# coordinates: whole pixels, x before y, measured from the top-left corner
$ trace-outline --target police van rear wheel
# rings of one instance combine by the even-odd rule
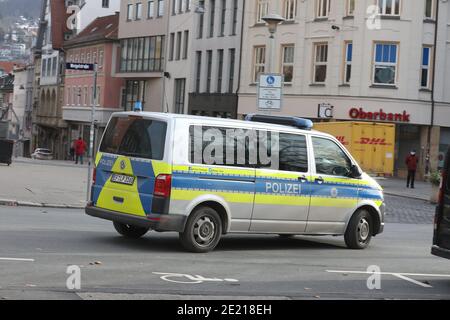
[[[121,223],[117,222],[113,222],[114,227],[118,233],[122,235],[127,238],[131,238],[136,239],[141,237],[145,235],[149,230],[149,228],[139,227]]]
[[[201,253],[212,251],[217,245],[220,239],[222,232],[222,223],[219,214],[213,209],[209,207],[200,207],[192,213],[187,222],[184,232],[180,233],[180,241],[184,248],[192,252]]]
[[[345,238],[345,242],[348,248],[353,249],[365,249],[369,244],[372,237],[373,229],[372,219],[370,213],[366,210],[360,210],[352,217],[347,228],[344,238]]]

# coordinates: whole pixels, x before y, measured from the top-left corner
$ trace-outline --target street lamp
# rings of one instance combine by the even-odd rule
[[[268,26],[268,28],[270,35],[270,57],[268,63],[268,73],[273,73],[274,70],[272,70],[273,62],[275,58],[275,37],[274,37],[277,30],[278,25],[286,20],[285,19],[285,18],[277,14],[270,14],[263,17],[262,20],[266,22]]]

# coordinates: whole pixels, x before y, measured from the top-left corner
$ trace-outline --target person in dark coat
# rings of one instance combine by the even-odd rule
[[[414,188],[415,177],[417,168],[418,160],[415,150],[412,150],[405,160],[405,164],[406,164],[408,170],[407,183],[407,188],[412,187],[410,188]]]

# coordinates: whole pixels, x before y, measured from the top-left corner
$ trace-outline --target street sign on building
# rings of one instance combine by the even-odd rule
[[[259,76],[258,91],[258,109],[262,110],[272,111],[271,110],[277,111],[281,111],[283,92],[283,74],[262,74]]]
[[[95,64],[81,63],[73,63],[70,62],[66,63],[66,69],[70,70],[89,71],[94,71],[95,69]]]
[[[329,119],[333,118],[333,114],[334,106],[328,103],[322,103],[318,105],[318,118],[322,118]]]

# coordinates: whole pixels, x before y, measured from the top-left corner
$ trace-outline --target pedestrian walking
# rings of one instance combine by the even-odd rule
[[[74,161],[75,159],[75,142],[74,140],[70,148],[69,153],[69,160]]]
[[[81,164],[82,166],[83,164],[83,157],[86,150],[86,144],[82,138],[80,136],[75,142],[75,164],[78,164],[79,159]]]
[[[416,151],[414,150],[413,149],[407,157],[405,161],[408,170],[407,183],[407,189],[411,186],[414,190],[414,186],[416,171],[417,169],[418,159],[416,156]]]

